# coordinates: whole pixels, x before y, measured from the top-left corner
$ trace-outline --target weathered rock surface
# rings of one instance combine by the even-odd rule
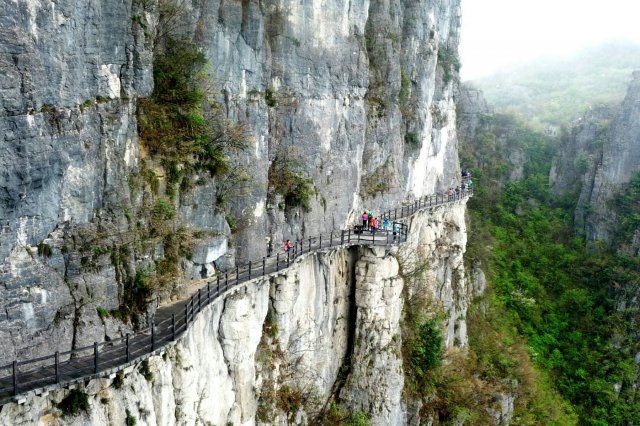
[[[209,182],[177,197],[174,227],[203,232],[189,258],[180,260],[182,279],[206,277],[235,263],[236,256],[246,259],[265,255],[266,241],[309,236],[353,222],[362,208],[379,210],[396,205],[399,201],[454,185],[459,174],[453,89],[455,83],[460,10],[459,0],[419,3],[402,0],[349,3],[304,4],[213,1],[181,2],[178,28],[201,46],[209,59],[218,97],[229,120],[243,122],[250,134],[251,146],[238,160],[253,180],[229,202],[239,227],[231,247],[224,213],[216,211],[216,182]],[[136,114],[138,99],[152,92],[153,35],[158,28],[158,9],[153,2],[59,1],[31,1],[0,4],[0,134],[0,284],[0,313],[0,335],[5,336],[0,362],[42,354],[39,343],[54,337],[60,350],[122,332],[123,327],[106,326],[96,314],[96,309],[116,310],[123,302],[124,289],[139,271],[152,271],[165,255],[162,243],[136,239],[136,229],[149,226],[135,213],[149,208],[154,198],[134,187],[143,160],[148,161],[163,190],[165,174],[139,146]],[[271,162],[286,150],[314,184],[310,213],[295,209],[279,210],[280,196],[269,189],[268,172]],[[181,282],[159,292],[162,300],[181,290]],[[25,247],[32,255],[25,259]]]
[[[623,104],[619,107],[611,108],[601,108],[590,112],[572,129],[571,134],[565,137],[564,148],[554,163],[550,178],[554,188],[559,192],[576,191],[579,195],[575,216],[577,230],[585,235],[588,245],[593,248],[599,242],[609,246],[612,242],[617,224],[617,219],[611,206],[614,197],[640,170],[640,87],[640,72],[633,72],[633,77]]]
[[[124,423],[126,415],[134,416],[140,425],[207,424],[256,424],[288,424],[286,418],[304,423],[317,414],[326,399],[339,387],[341,402],[351,409],[365,411],[375,425],[406,424],[405,405],[412,402],[403,400],[403,379],[400,324],[407,291],[399,262],[419,261],[424,254],[428,260],[428,290],[434,303],[442,305],[449,320],[446,344],[464,346],[467,340],[466,329],[459,318],[468,303],[461,260],[466,240],[464,229],[464,203],[414,215],[411,225],[418,232],[410,243],[393,249],[361,247],[328,250],[302,257],[288,270],[266,280],[260,279],[244,285],[208,307],[198,316],[187,334],[161,356],[151,356],[148,365],[154,377],[148,382],[137,368],[128,369],[122,385],[118,389],[110,379],[93,380],[82,390],[89,395],[90,410],[77,417],[61,417],[55,406],[67,393],[63,389],[44,396],[31,396],[21,405],[13,403],[5,405],[0,413],[0,424],[23,425],[56,420],[61,425]],[[284,404],[273,391],[287,386],[287,395],[299,395],[304,402],[300,410],[283,411]],[[425,233],[432,235],[425,245],[418,240]]]

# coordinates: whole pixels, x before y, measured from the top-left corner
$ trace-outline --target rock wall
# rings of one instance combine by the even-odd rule
[[[610,205],[615,195],[640,171],[640,111],[639,107],[640,91],[640,72],[634,72],[623,104],[618,107],[601,108],[590,112],[564,137],[563,149],[555,160],[550,179],[554,189],[560,192],[574,191],[579,195],[575,213],[576,230],[584,234],[590,247],[594,248],[598,242],[608,245],[612,243],[617,221]]]
[[[427,275],[420,287],[445,314],[445,345],[465,346],[467,341],[464,317],[469,298],[462,261],[466,240],[464,216],[465,204],[461,203],[415,214],[411,219],[410,241],[391,247],[356,247],[325,250],[299,258],[288,271],[242,285],[208,307],[197,317],[188,333],[172,346],[148,360],[152,378],[145,379],[138,365],[126,369],[122,384],[114,378],[92,380],[81,390],[89,395],[90,409],[75,417],[62,415],[55,405],[69,392],[64,388],[43,396],[30,396],[23,404],[9,403],[0,410],[0,424],[24,425],[37,423],[66,425],[95,424],[123,424],[127,416],[135,417],[138,425],[245,424],[276,424],[307,423],[320,413],[332,396],[353,411],[364,411],[375,425],[407,424],[406,405],[412,403],[403,399],[402,339],[400,330],[405,302],[417,288],[406,288],[408,281],[400,271],[407,262],[428,262]]]
[[[476,168],[482,171],[483,185],[501,185],[508,181],[519,180],[524,177],[525,164],[529,161],[529,157],[521,143],[521,139],[525,137],[522,125],[509,115],[495,113],[487,103],[482,92],[472,87],[461,85],[455,93],[455,100],[457,108],[457,132],[460,145],[460,157],[464,168]],[[498,170],[493,166],[498,163],[503,163],[505,167]]]
[[[190,279],[208,276],[241,260],[265,255],[266,242],[308,236],[353,222],[362,208],[378,210],[397,205],[399,201],[452,186],[459,175],[453,91],[456,79],[460,0],[417,2],[402,0],[316,3],[196,0],[180,1],[176,29],[201,46],[211,64],[213,95],[231,121],[244,123],[250,135],[250,148],[237,159],[253,180],[234,196],[228,213],[216,210],[216,181],[211,179],[172,201],[177,213],[170,227],[202,234],[189,254],[179,259],[179,275],[167,288],[155,288],[152,299],[164,301],[179,294]],[[119,309],[140,271],[153,275],[168,250],[160,241],[139,239],[139,230],[150,227],[146,217],[157,196],[139,188],[143,161],[163,192],[168,173],[152,160],[138,141],[136,113],[140,99],[150,95],[153,88],[154,35],[158,30],[159,3],[151,1],[126,1],[30,0],[0,4],[0,137],[0,295],[0,364],[84,345],[127,332],[145,317],[123,322],[98,313]],[[315,188],[310,211],[279,209],[282,197],[274,193],[267,178],[270,165],[283,150],[292,150]],[[239,229],[233,236],[225,219],[229,214],[238,218]]]

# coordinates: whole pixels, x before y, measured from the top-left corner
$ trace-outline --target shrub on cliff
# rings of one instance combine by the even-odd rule
[[[87,411],[89,408],[88,395],[85,393],[77,389],[72,389],[66,397],[57,404],[57,407],[62,411],[63,415],[70,415],[75,416],[81,411]]]
[[[209,78],[206,72],[207,59],[194,43],[183,40],[168,38],[164,52],[156,54],[154,62],[154,90],[151,97],[140,101],[138,112],[139,135],[152,156],[160,161],[167,171],[169,185],[180,185],[183,189],[193,185],[189,181],[194,173],[205,170],[212,176],[220,176],[230,172],[229,155],[235,151],[244,149],[246,145],[246,135],[242,126],[231,124],[224,116],[218,104],[209,98],[211,94],[206,91]]]

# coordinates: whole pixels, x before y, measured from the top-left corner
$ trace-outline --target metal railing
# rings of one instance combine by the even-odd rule
[[[186,332],[198,313],[214,300],[236,286],[255,278],[264,277],[288,268],[296,258],[322,249],[341,246],[366,245],[388,245],[405,242],[408,236],[408,225],[396,221],[410,216],[422,209],[455,202],[472,196],[472,190],[466,189],[450,197],[447,193],[426,196],[380,214],[381,223],[387,218],[398,226],[398,231],[395,235],[392,229],[380,229],[375,233],[357,227],[339,231],[334,231],[304,240],[295,241],[291,250],[260,259],[218,274],[196,292],[185,302],[158,309],[150,326],[135,333],[105,342],[97,342],[88,346],[27,360],[17,361],[0,367],[0,406],[16,398],[20,395],[39,389],[43,390],[116,372],[131,363],[136,362],[177,340]]]

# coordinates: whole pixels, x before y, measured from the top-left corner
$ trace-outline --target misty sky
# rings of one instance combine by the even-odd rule
[[[640,0],[462,0],[462,28],[460,54],[462,64],[461,75],[463,80],[473,79],[498,69],[503,66],[529,60],[536,57],[554,55],[565,55],[588,45],[595,45],[613,38],[634,40],[640,42]]]

